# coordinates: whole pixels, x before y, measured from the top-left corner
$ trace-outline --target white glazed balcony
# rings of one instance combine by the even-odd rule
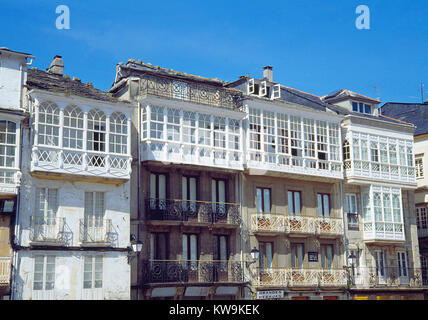
[[[251,230],[255,233],[275,233],[298,234],[308,234],[324,236],[332,236],[334,237],[343,235],[343,227],[341,218],[305,216],[293,216],[268,213],[257,213],[251,215]]]
[[[0,167],[0,193],[11,194],[17,194],[17,189],[20,184],[22,174],[21,173],[18,168],[17,168]]]
[[[315,269],[303,268],[289,268],[270,268],[263,270],[256,268],[252,282],[255,287],[335,287],[345,287],[347,284],[347,274],[345,269],[323,269],[319,268]]]
[[[9,257],[0,257],[0,286],[7,286],[10,284],[11,258]]]
[[[226,149],[209,146],[199,145],[154,139],[142,141],[142,152],[141,157],[142,161],[150,160],[155,161],[170,162],[180,164],[203,165],[201,166],[217,167],[240,170],[243,169],[242,155],[241,151],[237,150]]]
[[[371,161],[351,160],[347,160],[344,162],[345,168],[345,173],[347,178],[356,177],[378,179],[400,182],[409,183],[416,183],[415,169],[414,167],[386,164]]]
[[[247,166],[251,169],[255,169],[290,173],[341,179],[343,178],[342,161],[334,161],[322,160],[311,158],[299,157],[283,154],[270,153],[259,151],[249,151],[247,157]]]
[[[390,241],[405,241],[404,227],[403,223],[387,222],[363,222],[364,240],[367,241],[385,241],[383,240]]]
[[[56,147],[38,146],[34,146],[32,152],[31,171],[40,171],[60,173],[102,177],[109,178],[114,178],[129,179],[131,170],[131,157],[127,155],[109,154],[110,153],[92,151],[88,152],[80,150],[73,150],[63,149]]]

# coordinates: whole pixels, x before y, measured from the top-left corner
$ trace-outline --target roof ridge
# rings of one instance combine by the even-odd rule
[[[414,126],[413,124],[402,120],[387,116],[380,114],[378,115],[381,117],[382,117],[397,121],[398,122],[404,123],[409,125],[413,125]]]

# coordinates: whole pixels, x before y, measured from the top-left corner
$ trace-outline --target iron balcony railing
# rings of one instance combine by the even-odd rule
[[[9,257],[0,257],[0,286],[6,286],[10,284],[11,260],[11,258]]]
[[[66,243],[65,228],[65,218],[61,217],[34,216],[31,216],[30,225],[30,241],[36,243],[40,243],[58,245],[62,245]]]
[[[110,219],[86,218],[80,220],[80,228],[79,239],[82,244],[95,244],[110,245],[113,240],[113,230],[112,223]]]
[[[143,283],[167,283],[171,282],[188,283],[206,283],[229,282],[243,282],[243,273],[241,263],[240,261],[218,260],[152,260],[143,262]]]
[[[274,232],[272,233],[303,234],[312,234],[329,235],[333,236],[342,235],[343,233],[342,218],[313,216],[293,215],[295,216],[269,213],[256,213],[251,215],[251,228],[253,232],[265,233]]]
[[[178,80],[166,77],[145,74],[141,76],[139,87],[139,95],[141,96],[152,95],[185,101],[212,106],[225,108],[235,110],[240,109],[242,105],[242,100],[243,96],[241,92],[231,89],[202,83],[195,81],[190,81],[182,79]]]
[[[400,267],[394,266],[396,267],[355,267],[353,271],[349,266],[350,283],[353,288],[387,287],[410,287],[415,288],[423,286],[423,278],[422,280],[423,270],[420,268],[412,268]]]
[[[289,267],[287,268],[256,268],[254,272],[253,285],[257,287],[271,287],[273,286],[286,287],[346,287],[347,283],[347,275],[346,270],[342,269],[302,268],[293,268]]]
[[[233,203],[212,202],[206,201],[167,199],[161,199],[147,198],[145,205],[148,220],[179,221],[195,222],[215,224],[239,225],[240,221],[240,208],[239,204]]]

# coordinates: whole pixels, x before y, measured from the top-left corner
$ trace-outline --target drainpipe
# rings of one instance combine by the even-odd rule
[[[240,213],[240,252],[241,260],[242,278],[242,282],[246,281],[245,280],[245,264],[243,258],[243,248],[242,227],[243,223],[242,210],[242,172],[239,172],[238,177],[238,191],[239,195]],[[241,297],[245,297],[245,293],[244,286],[241,293]]]
[[[141,178],[140,169],[141,162],[140,155],[140,141],[141,119],[141,104],[142,103],[138,102],[138,119],[137,142],[138,159],[137,168],[137,173],[138,177],[137,181],[138,185],[137,192],[137,201],[138,205],[137,216],[137,237],[138,241],[142,241],[140,239],[140,217],[141,213],[140,202],[140,191],[141,185],[140,176]],[[140,267],[139,269],[140,263],[140,252],[137,252],[137,300],[139,300],[140,282]]]

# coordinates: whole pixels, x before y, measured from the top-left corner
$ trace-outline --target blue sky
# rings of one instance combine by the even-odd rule
[[[63,56],[66,74],[80,78],[84,82],[91,81],[97,89],[108,90],[114,79],[116,62],[125,62],[131,58],[183,72],[230,81],[236,80],[239,76],[249,74],[253,77],[261,77],[263,65],[272,65],[274,72],[274,81],[318,95],[324,95],[338,89],[348,89],[386,101],[420,102],[420,82],[426,83],[424,91],[428,91],[428,23],[426,19],[428,11],[428,0],[403,1],[369,0],[298,0],[264,1],[219,0],[215,1],[192,0],[158,1],[39,0],[1,1],[0,19],[0,46],[5,46],[13,50],[28,52],[37,57],[32,66],[45,70],[56,53]],[[58,5],[67,5],[70,9],[70,30],[57,30],[54,24],[58,16],[54,11]],[[358,30],[355,25],[357,5],[368,5],[370,12],[370,30]],[[424,95],[428,101],[428,92]]]

